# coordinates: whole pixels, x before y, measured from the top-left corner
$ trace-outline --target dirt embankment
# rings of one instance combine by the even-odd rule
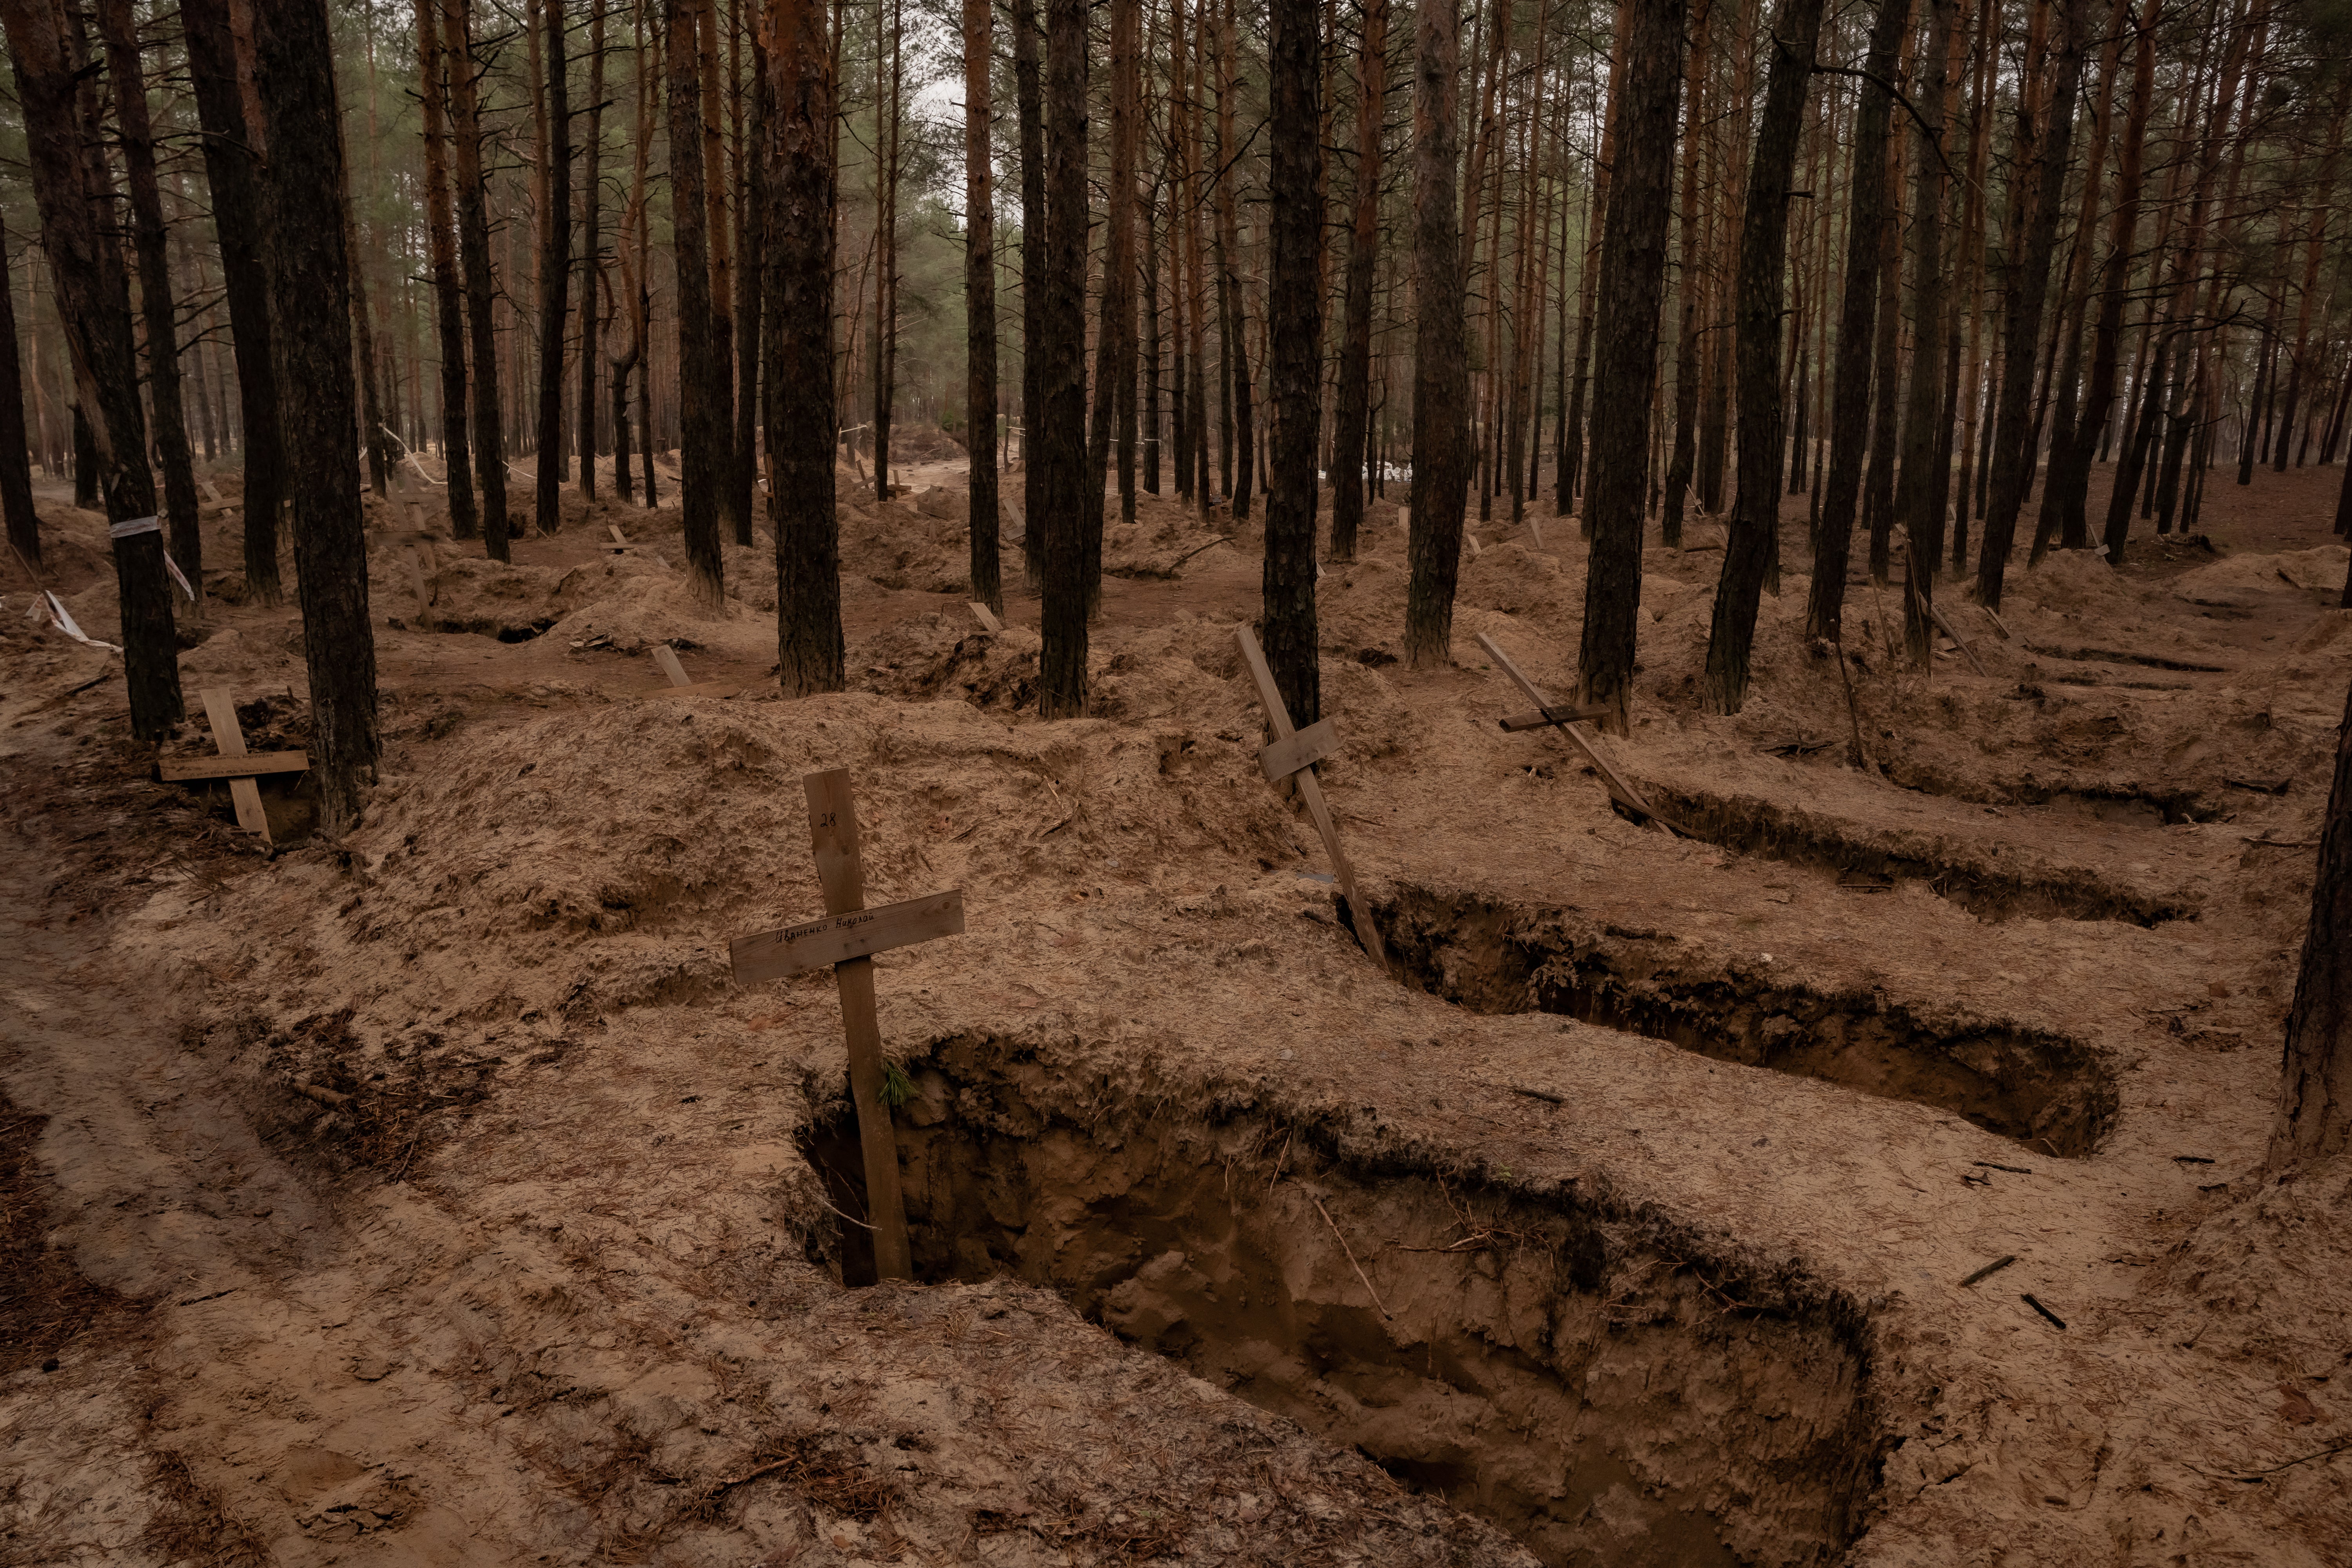
[[[301,786],[269,786],[277,856],[234,830],[224,792],[162,786],[124,743],[107,658],[0,605],[0,747],[12,779],[0,964],[0,1217],[21,1279],[0,1379],[0,1530],[26,1561],[796,1562],[2329,1563],[2347,1530],[2345,1171],[2272,1178],[2260,1164],[2326,765],[2352,668],[2352,614],[2320,603],[2345,560],[2319,521],[2208,500],[2216,542],[2016,572],[1999,621],[1942,589],[1963,647],[1909,670],[1867,581],[1852,589],[1844,668],[1801,640],[1801,595],[1766,599],[1752,700],[1734,719],[1695,711],[1717,554],[1649,552],[1634,730],[1611,751],[1683,833],[1626,822],[1559,739],[1498,729],[1523,704],[1472,641],[1488,632],[1555,693],[1570,689],[1584,584],[1572,526],[1482,529],[1445,667],[1402,665],[1403,529],[1376,503],[1358,561],[1322,568],[1323,696],[1344,745],[1321,769],[1397,971],[1378,971],[1348,932],[1311,827],[1258,774],[1262,719],[1233,640],[1258,590],[1253,531],[1160,499],[1109,531],[1090,720],[1035,721],[1036,606],[1008,549],[1006,629],[989,635],[964,607],[965,503],[946,457],[905,497],[842,505],[851,692],[792,703],[773,697],[773,552],[730,545],[722,601],[686,581],[676,513],[567,500],[565,528],[496,566],[385,508],[372,563],[389,748],[366,823],[338,843],[304,837]],[[969,931],[877,962],[920,1285],[862,1287],[870,1267],[830,979],[735,986],[728,940],[817,913],[800,776],[840,765],[856,781],[869,900],[961,888]],[[224,526],[186,679],[230,687],[257,745],[306,737],[298,619],[245,595]],[[101,529],[52,510],[56,584],[94,637],[110,626]],[[659,644],[734,698],[648,700]]]

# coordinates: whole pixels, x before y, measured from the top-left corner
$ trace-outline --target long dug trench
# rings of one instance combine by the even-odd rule
[[[1859,1307],[1788,1267],[1767,1274],[1712,1258],[1697,1240],[1566,1183],[1543,1190],[1449,1176],[1424,1154],[1365,1153],[1362,1129],[1281,1122],[1253,1103],[1135,1094],[1050,1069],[1031,1052],[985,1038],[956,1037],[910,1065],[917,1093],[898,1113],[917,1275],[929,1282],[1010,1274],[1048,1287],[1125,1339],[1336,1443],[1358,1448],[1402,1481],[1496,1522],[1551,1564],[1803,1564],[1834,1561],[1856,1534],[1885,1448],[1872,1417],[1868,1339]],[[864,1218],[864,1190],[853,1118],[840,1099],[802,1135],[802,1148],[846,1216]],[[809,1235],[810,1254],[850,1285],[874,1279],[865,1231],[830,1219]]]
[[[1838,1083],[1870,1093],[1944,1109],[2041,1153],[2075,1159],[2091,1153],[2114,1124],[2118,1100],[2111,1065],[2092,1048],[2062,1036],[1989,1020],[1921,1017],[1874,992],[1827,993],[1791,981],[1762,980],[1685,952],[1672,933],[1597,925],[1565,909],[1520,907],[1475,893],[1401,886],[1391,902],[1373,910],[1391,953],[1412,981],[1435,995],[1481,1013],[1549,1012],[1654,1038],[1715,1058]]]

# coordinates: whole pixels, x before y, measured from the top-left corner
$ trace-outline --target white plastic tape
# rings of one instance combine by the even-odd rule
[[[55,622],[70,638],[85,645],[120,654],[123,650],[118,646],[89,637],[78,626],[69,613],[53,592],[45,592],[45,596]]]
[[[164,555],[164,562],[171,577],[181,587],[192,605],[196,599],[195,592],[166,549]]]
[[[110,525],[109,535],[110,540],[120,540],[152,532],[161,532],[162,526],[160,519],[154,515],[142,518],[128,520]]]

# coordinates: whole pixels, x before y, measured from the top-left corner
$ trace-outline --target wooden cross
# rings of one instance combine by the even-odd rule
[[[613,542],[611,547],[616,553],[635,548],[625,537],[616,524],[610,524],[607,529]]]
[[[731,967],[738,984],[777,978],[828,964],[835,968],[846,1037],[851,1088],[862,1149],[878,1278],[913,1278],[876,1005],[871,954],[964,931],[961,890],[949,891],[868,910],[863,902],[860,842],[849,772],[844,769],[804,775],[814,853],[828,913],[824,919],[735,940],[730,944]]]
[[[1003,628],[1000,620],[985,603],[972,601],[967,605],[984,629],[991,633],[1001,633]]]
[[[1664,826],[1672,826],[1601,754],[1592,740],[1580,728],[1581,720],[1604,716],[1612,710],[1606,704],[1567,706],[1554,705],[1503,651],[1490,634],[1479,633],[1476,641],[1538,709],[1537,714],[1506,717],[1501,727],[1510,731],[1555,726],[1577,746],[1600,774],[1612,797],[1643,819],[1656,819]]]
[[[739,684],[721,682],[695,682],[688,676],[673,648],[664,643],[656,647],[654,656],[656,663],[670,682],[670,687],[641,694],[647,699],[663,699],[706,696],[722,698],[736,695],[741,689]]]
[[[1322,839],[1357,932],[1366,950],[1383,969],[1390,967],[1384,946],[1365,904],[1357,892],[1351,866],[1340,846],[1333,817],[1323,796],[1313,764],[1336,751],[1339,745],[1330,718],[1322,718],[1304,730],[1295,729],[1278,688],[1251,627],[1244,623],[1236,628],[1241,649],[1253,677],[1275,739],[1260,752],[1261,767],[1271,784],[1293,778]]]
[[[227,778],[239,827],[259,835],[266,845],[274,843],[257,786],[257,775],[307,771],[310,765],[304,751],[249,754],[229,692],[225,689],[205,689],[200,695],[220,754],[213,758],[171,758],[159,761],[159,777],[165,782]]]

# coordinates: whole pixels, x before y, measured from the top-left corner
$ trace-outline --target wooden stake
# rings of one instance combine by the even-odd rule
[[[846,1039],[851,1085],[866,1170],[869,1221],[872,1225],[877,1277],[910,1280],[912,1272],[894,1133],[884,1093],[885,1079],[870,956],[842,959],[835,966]],[[860,842],[849,772],[841,769],[804,775],[814,852],[828,914],[841,916],[863,910]]]
[[[1000,620],[985,604],[976,601],[969,603],[969,606],[983,628],[990,633],[1001,633],[1003,628]]]
[[[674,687],[682,688],[693,684],[673,649],[666,644],[656,646],[654,651],[654,659]]]
[[[1645,819],[1654,818],[1664,826],[1672,826],[1601,753],[1592,738],[1585,733],[1580,724],[1563,719],[1554,719],[1549,721],[1577,745],[1601,777],[1613,798]],[[1490,634],[1479,634],[1476,640],[1511,680],[1547,715],[1560,711],[1500,648]]]
[[[1356,931],[1367,952],[1386,971],[1390,966],[1384,945],[1355,884],[1351,865],[1341,848],[1335,824],[1320,789],[1313,763],[1337,748],[1337,741],[1328,718],[1302,731],[1296,729],[1252,628],[1245,623],[1236,628],[1239,642],[1276,740],[1261,752],[1261,763],[1270,780],[1294,779],[1325,847]]]

